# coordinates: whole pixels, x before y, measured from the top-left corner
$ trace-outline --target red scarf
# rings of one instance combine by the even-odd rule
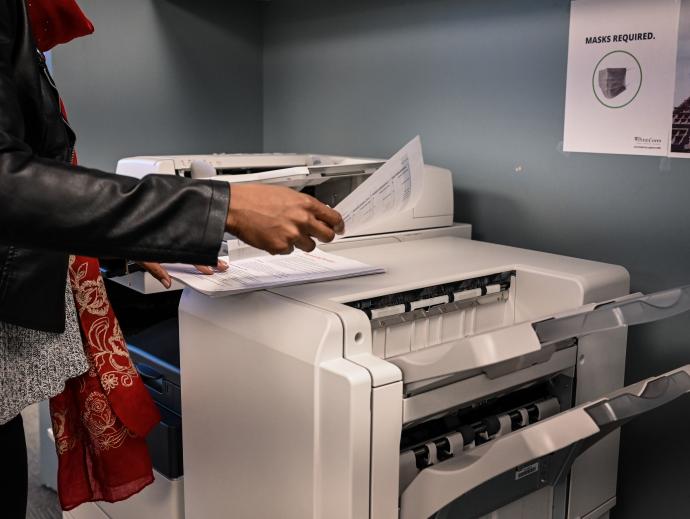
[[[92,24],[86,17],[74,0],[27,0],[28,11],[32,30],[38,49],[45,52],[59,44],[66,43],[76,38],[94,33],[94,28]]]
[[[153,481],[152,468],[145,437],[160,420],[160,416],[147,391],[131,362],[120,327],[109,303],[97,259],[76,256],[70,257],[69,278],[78,313],[85,351],[91,369],[85,374],[67,381],[63,392],[49,400],[58,460],[58,493],[63,510],[69,510],[87,501],[120,501],[138,492]]]
[[[59,462],[58,475],[58,493],[63,510],[69,510],[85,502],[94,501],[114,502],[125,499],[138,492],[153,481],[152,468],[145,437],[160,420],[160,415],[131,362],[121,330],[108,300],[97,259],[71,256],[69,264],[69,278],[78,313],[84,347],[90,368],[86,374],[67,381],[64,392],[50,400],[51,415]],[[73,0],[28,0],[30,22],[39,50],[46,51],[56,45],[93,32],[93,26]]]

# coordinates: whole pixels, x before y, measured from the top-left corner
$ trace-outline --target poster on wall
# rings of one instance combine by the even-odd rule
[[[681,4],[676,65],[675,88],[673,104],[673,111],[670,148],[671,156],[690,158],[690,0],[683,0]]]
[[[685,80],[676,82],[676,68],[681,66],[680,54],[676,51],[684,44],[679,39],[679,21],[682,0],[572,0],[571,5],[570,36],[569,42],[564,135],[564,151],[640,155],[669,155],[680,135],[673,128],[675,103],[684,103],[690,96],[690,44],[683,62]],[[686,132],[690,132],[690,100],[686,105],[688,122]],[[690,6],[690,0],[683,1]]]

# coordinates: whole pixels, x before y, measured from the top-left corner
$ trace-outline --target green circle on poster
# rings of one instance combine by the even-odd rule
[[[641,90],[643,74],[641,65],[636,57],[628,51],[618,50],[605,54],[595,66],[592,78],[592,87],[595,98],[605,107],[615,109],[626,107],[635,100]]]

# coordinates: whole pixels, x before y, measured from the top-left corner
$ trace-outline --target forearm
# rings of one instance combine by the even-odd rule
[[[165,175],[152,175],[141,180],[80,167],[73,167],[54,161],[38,158],[24,150],[0,150],[0,241],[34,249],[60,250],[67,253],[94,256],[124,257],[149,261],[173,261],[215,265],[226,222],[229,198],[228,184],[212,181],[196,181]]]

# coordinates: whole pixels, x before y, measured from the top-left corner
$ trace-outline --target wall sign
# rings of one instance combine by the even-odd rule
[[[644,155],[690,154],[690,18],[690,0],[668,0],[572,0],[571,13],[565,112],[564,151]],[[683,128],[674,126],[676,119],[683,122]]]

